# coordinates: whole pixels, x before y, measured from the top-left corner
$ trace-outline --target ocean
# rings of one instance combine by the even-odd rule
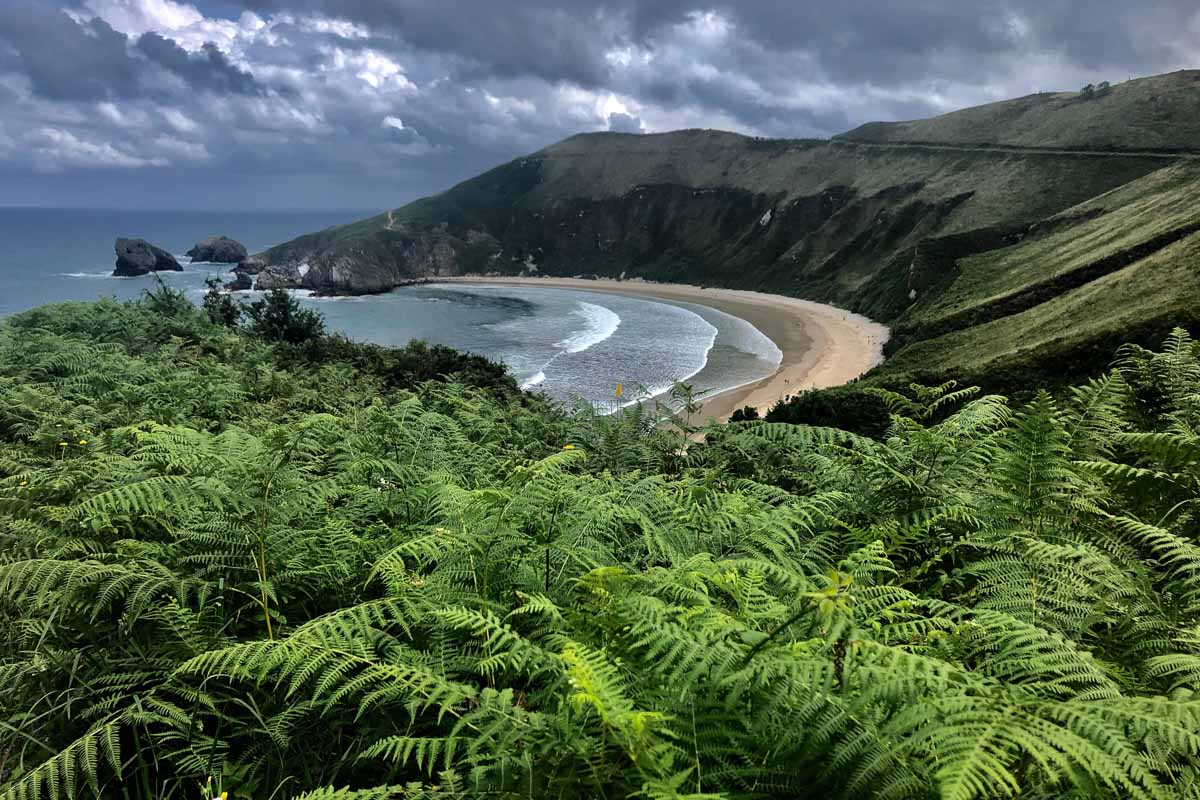
[[[687,303],[571,289],[519,286],[431,284],[401,288],[388,294],[357,297],[316,298],[297,293],[304,304],[319,310],[330,328],[356,340],[396,346],[418,338],[504,361],[521,386],[565,401],[578,397],[605,410],[666,391],[676,381],[685,380],[697,387],[718,392],[772,375],[782,359],[778,347],[748,322],[714,309]],[[183,273],[159,273],[165,282],[199,303],[208,275],[226,276],[226,265],[192,264],[182,254],[198,240],[217,233],[233,237],[255,252],[300,234],[367,216],[369,211],[315,212],[208,212],[0,209],[0,317],[47,303],[104,297],[135,298],[154,286],[154,278],[113,278],[113,240],[118,236],[139,236],[178,255]],[[614,395],[618,383],[624,388],[619,402]],[[249,301],[255,293],[238,293]]]

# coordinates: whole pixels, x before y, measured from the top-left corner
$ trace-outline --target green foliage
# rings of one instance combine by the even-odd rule
[[[324,333],[324,320],[317,311],[304,308],[286,289],[276,288],[267,292],[264,297],[248,305],[245,309],[250,332],[268,341],[301,344],[317,339]]]
[[[889,413],[887,407],[880,397],[864,390],[863,386],[852,383],[847,385],[819,390],[808,390],[780,400],[767,412],[766,421],[830,427],[835,427],[874,437],[881,437],[889,426]]]
[[[888,419],[875,439],[831,427],[745,420],[688,437],[688,420],[664,430],[658,412],[638,406],[611,416],[562,410],[511,390],[483,365],[431,349],[390,352],[323,337],[303,347],[268,344],[181,307],[168,316],[149,299],[133,304],[74,304],[19,314],[0,328],[0,797],[21,800],[84,797],[470,798],[589,797],[694,798],[1194,798],[1200,775],[1200,555],[1193,504],[1200,487],[1200,349],[1180,330],[1161,352],[1126,348],[1116,371],[1057,400],[1040,393],[1024,406],[954,384],[867,393]]]
[[[741,422],[758,420],[760,417],[758,409],[753,406],[748,405],[740,409],[736,409],[730,417],[730,422]]]
[[[207,289],[202,302],[202,307],[209,320],[214,324],[232,328],[237,326],[241,319],[243,311],[239,304],[235,301],[229,293],[221,290],[221,283],[218,278],[211,276],[204,281]]]

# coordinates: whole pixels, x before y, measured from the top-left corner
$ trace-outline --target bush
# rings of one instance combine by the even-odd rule
[[[249,305],[244,311],[249,319],[248,328],[251,333],[268,341],[292,344],[301,344],[319,339],[324,333],[324,319],[317,311],[303,308],[296,299],[284,289],[277,288],[268,292],[265,297]]]
[[[203,298],[202,307],[211,322],[226,327],[237,327],[243,312],[241,305],[233,300],[229,294],[221,291],[219,279],[211,276],[204,282],[208,290]]]
[[[1197,800],[1200,717],[1200,559],[1194,507],[1200,491],[1200,345],[1179,329],[1162,349],[1123,348],[1119,369],[1055,399],[1042,390],[1024,407],[945,384],[882,397],[862,384],[795,398],[845,413],[878,398],[899,412],[884,443],[838,430],[749,421],[722,427],[704,445],[663,429],[649,408],[565,418],[552,406],[501,399],[454,382],[390,391],[372,376],[475,363],[417,343],[394,353],[326,335],[289,347],[213,326],[195,306],[169,318],[148,301],[39,308],[0,325],[0,797],[24,800],[194,798],[505,800],[588,797],[670,800],[1067,798]],[[301,360],[340,351],[351,358],[314,367]],[[182,349],[175,330],[201,344]]]
[[[448,376],[454,376],[468,385],[490,390],[495,394],[516,396],[520,393],[515,380],[508,374],[505,366],[479,355],[459,352],[451,347],[414,340],[400,348],[355,342],[339,334],[323,336],[286,355],[285,363],[316,363],[345,362],[378,378],[389,388],[406,388],[430,380],[443,380]]]
[[[889,410],[879,397],[865,391],[862,386],[852,384],[830,389],[812,390],[786,398],[771,408],[766,417],[767,422],[781,422],[838,428],[874,438],[882,437],[890,423]]]
[[[760,418],[757,408],[748,405],[740,409],[734,411],[729,420],[731,422],[754,421]]]

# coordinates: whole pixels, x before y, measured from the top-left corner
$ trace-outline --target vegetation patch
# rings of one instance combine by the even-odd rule
[[[13,316],[0,327],[0,798],[77,798],[676,798],[1191,798],[1200,776],[1200,551],[1194,505],[1200,486],[1200,345],[1178,330],[1158,350],[1124,347],[1112,372],[1053,397],[1040,391],[1021,404],[956,383],[861,388],[886,426],[872,438],[832,427],[748,420],[698,433],[681,417],[668,429],[640,408],[606,418],[522,394],[468,357],[445,358],[448,374],[424,381],[429,348],[369,349],[314,331],[303,342],[215,322],[177,295],[165,291],[137,303],[64,304]]]

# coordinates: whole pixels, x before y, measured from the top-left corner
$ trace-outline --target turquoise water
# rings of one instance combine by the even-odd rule
[[[397,346],[418,338],[503,361],[522,386],[563,400],[578,396],[601,407],[615,406],[614,389],[619,382],[624,388],[623,402],[666,391],[676,380],[687,380],[699,388],[722,390],[757,380],[775,371],[781,356],[774,344],[744,320],[698,305],[590,291],[539,287],[431,284],[365,297],[314,298],[298,292],[301,302],[322,312],[329,327],[357,340]],[[49,302],[107,297],[133,298],[154,285],[154,278],[111,278],[114,237],[138,235],[179,255],[202,237],[220,233],[241,240],[253,252],[305,232],[364,216],[364,212],[286,214],[0,210],[0,241],[9,245],[0,252],[0,316]],[[226,276],[224,265],[190,264],[182,255],[183,273],[160,273],[164,281],[199,301],[207,275]],[[237,293],[249,300],[255,293]]]

